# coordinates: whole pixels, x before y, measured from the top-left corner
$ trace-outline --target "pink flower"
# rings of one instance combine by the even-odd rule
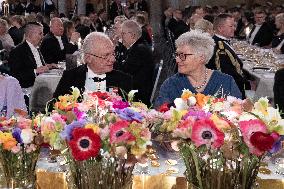
[[[11,149],[12,153],[16,154],[16,153],[20,152],[20,147],[21,146],[17,145],[15,146]]]
[[[217,148],[221,147],[224,142],[224,133],[222,132],[218,129],[217,128],[212,120],[207,119],[203,119],[195,122],[192,128],[192,132],[191,139],[195,144],[198,147],[204,144],[211,145],[212,145],[213,148]]]
[[[240,121],[239,124],[240,128],[244,141],[249,148],[250,153],[254,154],[258,156],[262,155],[263,153],[264,152],[260,150],[254,146],[253,145],[251,142],[251,137],[254,133],[258,132],[267,133],[267,129],[265,125],[262,121],[256,119],[254,120],[244,121]]]
[[[29,153],[30,153],[36,150],[36,146],[33,144],[29,144],[31,145],[27,145],[26,148],[26,152]]]
[[[183,120],[181,121],[177,127],[173,132],[173,136],[176,137],[180,137],[186,139],[191,138],[191,130],[194,123],[193,118],[189,117],[187,118],[189,119]]]
[[[28,119],[21,117],[19,117],[17,123],[19,128],[22,129],[26,129],[31,128],[31,125],[32,121]]]
[[[128,102],[120,101],[114,101],[113,104],[113,108],[116,109],[123,109],[129,107],[129,103]]]
[[[130,123],[126,121],[122,120],[124,121],[119,121],[110,126],[110,143],[119,143],[124,142],[126,143],[130,141],[134,141],[135,139],[135,138],[127,129]]]

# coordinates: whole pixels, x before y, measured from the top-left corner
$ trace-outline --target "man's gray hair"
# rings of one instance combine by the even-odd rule
[[[129,32],[135,35],[137,39],[141,37],[142,33],[142,29],[141,28],[137,22],[133,20],[127,20],[123,22],[121,26],[122,30],[126,29]]]
[[[85,37],[82,47],[83,53],[90,53],[91,51],[91,49],[98,48],[103,48],[105,44],[106,45],[113,44],[109,37],[105,34],[101,32],[93,32],[89,34]]]
[[[183,46],[187,46],[192,49],[194,53],[201,55],[203,55],[205,59],[205,63],[207,64],[212,56],[213,55],[215,43],[211,36],[207,33],[204,33],[198,30],[192,30],[189,32],[187,32],[181,35],[176,41],[176,46],[179,47]]]
[[[34,29],[39,27],[43,27],[44,26],[40,23],[36,22],[31,22],[27,24],[26,25],[24,29],[25,35],[33,35],[34,31]]]

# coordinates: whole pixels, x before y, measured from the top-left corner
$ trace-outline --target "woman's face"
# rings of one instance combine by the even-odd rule
[[[277,29],[282,29],[280,28],[284,27],[284,25],[283,27],[284,23],[281,22],[281,18],[277,17],[276,16],[275,23]]]
[[[186,45],[181,46],[177,47],[176,54],[176,62],[178,66],[178,72],[182,74],[189,75],[194,72],[205,66],[205,63],[202,61],[204,60],[200,55],[195,53],[192,48]]]

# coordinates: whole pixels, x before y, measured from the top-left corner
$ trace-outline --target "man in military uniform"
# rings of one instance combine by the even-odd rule
[[[233,77],[239,88],[242,93],[242,97],[245,98],[245,89],[250,88],[249,82],[245,78],[243,74],[243,69],[242,71],[243,64],[234,51],[230,44],[229,39],[234,36],[235,26],[234,18],[228,14],[220,14],[215,18],[214,22],[214,26],[215,34],[213,38],[216,44],[213,55],[211,59],[207,65],[208,68],[212,69],[216,69]]]

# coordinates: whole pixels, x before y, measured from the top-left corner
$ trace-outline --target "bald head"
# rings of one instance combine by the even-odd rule
[[[50,31],[56,36],[62,36],[64,31],[63,23],[61,19],[56,17],[54,18],[52,18],[50,22]]]
[[[100,74],[106,73],[112,71],[114,62],[115,61],[114,52],[114,46],[112,42],[108,36],[103,33],[99,32],[93,32],[89,34],[88,34],[84,40],[84,42],[82,46],[82,48],[84,55],[84,61],[93,72]]]

